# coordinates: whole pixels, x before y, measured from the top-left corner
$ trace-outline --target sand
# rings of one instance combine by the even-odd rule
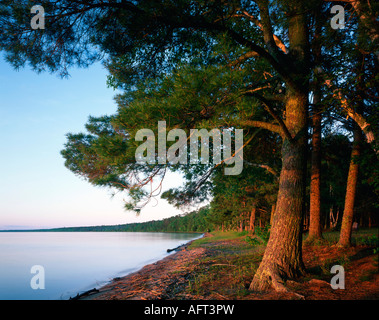
[[[205,254],[205,248],[195,248],[187,251],[187,248],[190,242],[170,255],[154,263],[145,266],[139,270],[123,277],[113,279],[112,282],[98,289],[98,292],[83,296],[79,299],[86,300],[143,300],[166,299],[176,299],[180,298],[178,295],[182,286],[186,285],[188,278],[196,265],[196,260],[202,258]],[[181,297],[184,299],[187,297]]]

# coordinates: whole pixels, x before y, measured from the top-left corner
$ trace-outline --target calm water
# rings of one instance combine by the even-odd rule
[[[161,259],[169,254],[165,251],[187,242],[200,236],[198,234],[178,233],[108,232],[2,232],[0,236],[0,299],[30,299],[34,300],[45,299],[66,299],[79,293],[93,288],[102,286],[115,277],[122,276],[137,270],[145,265]],[[31,268],[36,265],[43,266],[45,289],[33,289],[31,284],[36,282],[36,278],[42,277],[41,270],[31,272]]]

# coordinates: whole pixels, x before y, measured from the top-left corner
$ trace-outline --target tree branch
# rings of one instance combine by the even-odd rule
[[[263,27],[261,21],[257,18],[250,14],[245,10],[240,14],[235,14],[231,17],[240,17],[247,18],[257,26],[263,31]],[[285,54],[289,53],[288,52],[288,49],[280,38],[274,34],[272,34],[272,36],[277,47]]]
[[[379,40],[379,34],[378,11],[373,10],[369,1],[365,2],[365,3],[361,0],[324,0],[324,2],[340,2],[349,3],[354,9],[360,21],[365,28],[370,39],[376,50],[374,53],[378,61],[379,59],[379,52],[378,48]]]
[[[277,171],[270,166],[265,164],[260,164],[248,162],[249,161],[244,160],[244,162],[251,166],[258,167],[265,169],[270,173],[275,176],[275,177],[278,181],[279,178],[279,175]]]
[[[272,123],[262,121],[248,120],[242,120],[237,123],[240,125],[250,127],[254,127],[261,128],[277,133],[284,139],[285,135],[281,127]]]
[[[351,107],[349,105],[347,98],[342,94],[341,90],[335,89],[332,88],[332,85],[331,80],[326,80],[325,83],[332,91],[333,97],[337,98],[340,102],[340,106],[358,125],[365,134],[368,143],[372,144],[375,140],[375,137],[370,125],[365,119],[362,115],[357,112]]]
[[[269,11],[269,6],[267,0],[259,0],[257,2],[260,12],[261,19],[260,28],[263,32],[264,40],[270,54],[274,56],[280,63],[286,63],[284,57],[278,49],[278,47],[274,37]],[[280,42],[283,47],[282,51],[286,53],[284,44]]]
[[[164,25],[170,26],[173,28],[190,28],[209,31],[210,32],[218,32],[225,33],[231,37],[237,43],[251,50],[251,55],[256,54],[267,61],[280,75],[287,84],[289,86],[297,90],[301,89],[297,83],[291,76],[287,69],[287,63],[282,63],[282,61],[278,61],[272,54],[264,49],[264,48],[249,40],[239,33],[229,28],[223,24],[212,22],[207,22],[203,16],[196,17],[188,16],[179,20],[174,19],[170,16],[161,16],[163,15],[155,17],[155,19]]]
[[[293,138],[282,118],[277,115],[271,105],[269,101],[262,96],[254,92],[249,91],[244,94],[255,97],[260,100],[263,104],[266,110],[277,122],[279,124],[281,131],[281,136],[286,138],[290,141],[293,141]]]

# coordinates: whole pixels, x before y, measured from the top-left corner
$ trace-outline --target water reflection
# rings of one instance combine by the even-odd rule
[[[199,234],[179,233],[110,232],[5,232],[0,234],[0,299],[67,299],[71,296],[75,296],[79,292],[103,285],[114,277],[121,276],[139,269],[147,264],[158,260],[169,254],[165,251],[200,236]],[[41,276],[37,272],[31,273],[31,268],[36,265],[42,266],[44,270],[45,289],[32,289],[31,282],[33,277]]]

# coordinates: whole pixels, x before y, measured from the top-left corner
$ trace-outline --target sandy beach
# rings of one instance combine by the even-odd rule
[[[205,234],[203,244],[189,247],[194,240],[186,244],[175,252],[156,262],[145,266],[139,270],[123,277],[113,279],[113,281],[88,295],[79,298],[85,300],[236,300],[291,300],[295,299],[308,300],[377,300],[379,296],[379,275],[377,271],[377,255],[372,255],[372,247],[358,246],[342,250],[335,247],[326,245],[314,246],[304,246],[303,251],[304,262],[308,271],[306,276],[295,281],[287,280],[286,285],[288,292],[276,292],[271,290],[267,292],[252,292],[247,289],[263,253],[248,247],[242,238],[228,239],[219,239],[211,234]],[[346,285],[346,290],[333,290],[330,285],[330,279],[333,275],[328,272],[330,261],[345,261]],[[241,256],[246,257],[242,261]],[[320,273],[321,268],[325,271]]]
[[[123,277],[113,279],[111,283],[99,288],[97,292],[82,296],[80,300],[144,300],[181,298],[186,299],[177,295],[181,287],[185,285],[188,281],[188,277],[196,266],[195,261],[205,256],[206,249],[202,248],[196,248],[189,250],[186,249],[192,242],[192,240],[168,256],[154,263],[145,266],[139,270]]]

